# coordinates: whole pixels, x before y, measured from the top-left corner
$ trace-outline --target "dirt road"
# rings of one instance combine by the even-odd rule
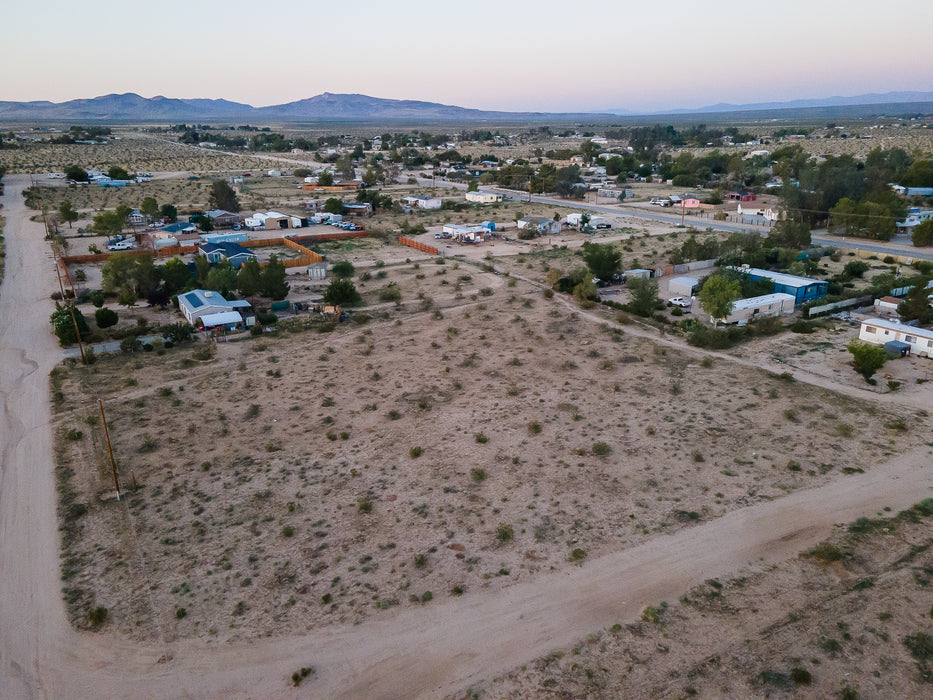
[[[47,376],[62,356],[47,326],[54,269],[39,225],[28,222],[20,191],[29,178],[7,178],[7,276],[0,293],[0,388],[3,400],[0,421],[0,698],[193,697],[435,697],[459,691],[473,683],[502,673],[555,648],[564,647],[596,629],[635,618],[644,606],[671,599],[706,578],[729,575],[747,565],[781,561],[823,539],[833,524],[875,513],[887,505],[896,511],[930,495],[933,476],[928,446],[822,488],[791,494],[584,564],[580,568],[543,577],[496,593],[469,590],[463,598],[451,599],[437,591],[436,601],[419,608],[407,608],[359,626],[327,628],[305,636],[218,647],[197,639],[163,645],[135,645],[111,633],[78,634],[67,624],[59,591],[58,556]],[[287,678],[301,666],[313,666],[317,672],[298,689],[290,688]]]

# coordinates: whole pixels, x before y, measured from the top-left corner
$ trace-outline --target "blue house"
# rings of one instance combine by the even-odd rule
[[[210,263],[215,263],[223,259],[229,260],[234,268],[238,268],[245,262],[252,259],[254,260],[259,259],[257,255],[246,248],[236,243],[225,242],[221,243],[202,243],[199,247],[199,253],[205,256]]]
[[[732,268],[748,275],[750,280],[768,280],[774,283],[774,293],[782,293],[791,295],[795,297],[795,304],[799,304],[824,297],[828,294],[828,282],[755,268],[748,268],[744,267],[738,268]]]

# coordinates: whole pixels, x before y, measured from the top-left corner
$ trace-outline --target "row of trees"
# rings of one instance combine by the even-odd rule
[[[111,255],[102,268],[102,289],[104,293],[117,295],[118,304],[130,306],[138,299],[146,299],[150,304],[165,307],[172,296],[197,287],[214,290],[227,297],[234,291],[238,291],[244,296],[260,295],[275,300],[286,298],[289,289],[284,266],[274,255],[264,267],[254,260],[247,261],[237,271],[228,260],[222,260],[212,265],[205,256],[197,256],[194,261],[193,269],[176,257],[161,265],[155,265],[153,256],[147,255],[133,255],[123,252]]]

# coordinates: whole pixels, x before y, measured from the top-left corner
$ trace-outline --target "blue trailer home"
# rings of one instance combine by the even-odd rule
[[[774,283],[774,293],[782,293],[791,295],[795,297],[795,304],[799,305],[805,302],[821,298],[828,294],[828,282],[755,268],[751,268],[744,265],[740,268],[733,268],[747,275],[752,280],[768,280]]]

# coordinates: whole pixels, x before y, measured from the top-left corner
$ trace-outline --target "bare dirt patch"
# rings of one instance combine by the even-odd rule
[[[90,368],[64,367],[54,376],[61,487],[80,508],[62,513],[66,540],[67,594],[73,621],[85,626],[90,608],[107,607],[111,625],[136,639],[248,639],[364,620],[396,606],[430,605],[433,599],[498,589],[719,516],[730,510],[840,478],[921,443],[929,419],[906,409],[888,408],[882,416],[869,404],[719,360],[706,362],[569,313],[556,303],[504,285],[462,308],[395,317],[365,327],[341,326],[332,334],[300,333],[248,342],[103,358]],[[109,462],[95,417],[97,396],[103,397],[126,500],[105,499],[112,490]],[[900,418],[908,430],[888,426]]]
[[[930,525],[933,503],[929,500],[895,518],[884,512],[838,528],[829,541],[782,565],[749,569],[729,580],[711,579],[681,595],[679,601],[661,601],[645,609],[639,622],[613,625],[589,636],[570,649],[557,650],[491,682],[471,688],[472,697],[518,698],[523,697],[837,697],[848,688],[848,697],[928,697],[933,652],[928,590],[933,580],[933,568],[929,566]]]

